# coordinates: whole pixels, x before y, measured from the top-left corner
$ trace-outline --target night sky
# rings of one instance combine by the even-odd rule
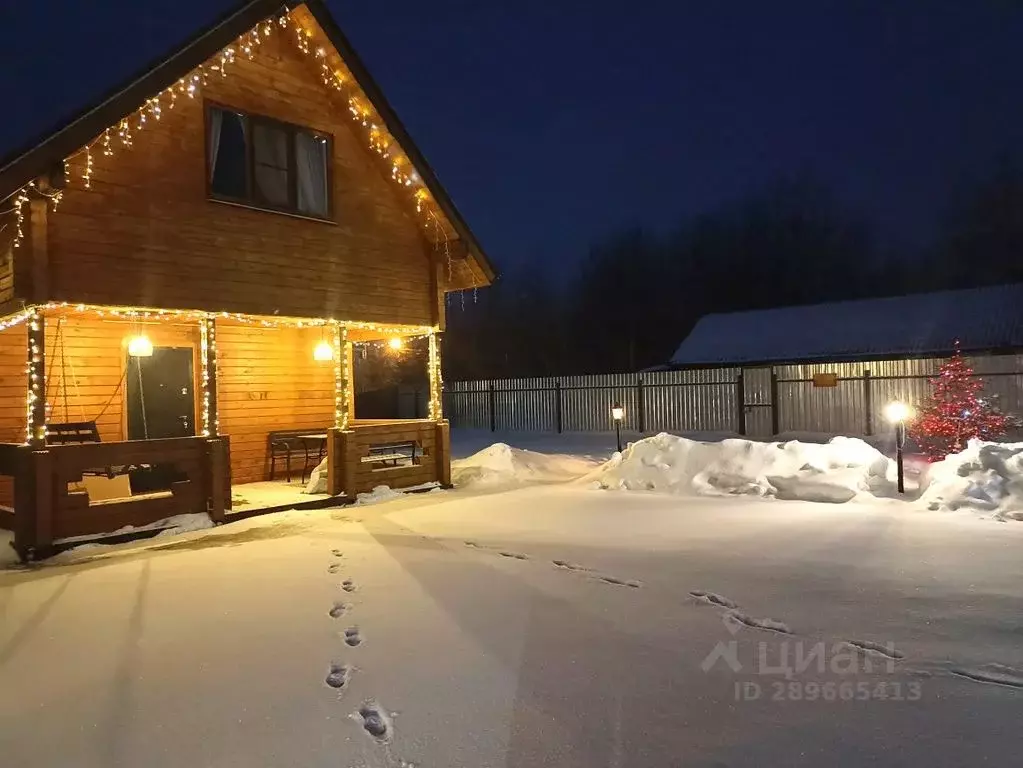
[[[888,247],[909,248],[928,242],[954,185],[991,169],[999,156],[1023,153],[1023,4],[1010,0],[776,0],[654,2],[650,0],[389,0],[327,0],[332,11],[499,268],[533,261],[570,264],[598,237],[631,224],[666,230],[686,217],[756,190],[782,174],[808,174],[833,188],[840,199],[868,218]],[[85,103],[234,4],[228,0],[41,0],[35,3],[6,3],[0,14],[0,50],[5,97],[0,129],[0,155]]]

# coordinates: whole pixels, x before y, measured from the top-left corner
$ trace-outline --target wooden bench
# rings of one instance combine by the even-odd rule
[[[284,459],[286,478],[290,483],[291,475],[291,461],[293,456],[303,458],[301,481],[305,482],[306,475],[323,459],[326,447],[326,429],[307,428],[303,429],[280,430],[268,432],[268,448],[270,460],[269,480],[274,480],[277,460]],[[312,451],[314,443],[316,450]]]
[[[414,441],[404,441],[384,444],[371,445],[368,449],[368,454],[360,460],[365,463],[378,463],[388,466],[395,467],[399,466],[399,462],[406,461],[411,465],[415,465],[418,443]]]
[[[46,425],[46,444],[51,445],[58,445],[92,443],[97,443],[101,442],[96,423],[92,421],[81,422],[51,423]]]

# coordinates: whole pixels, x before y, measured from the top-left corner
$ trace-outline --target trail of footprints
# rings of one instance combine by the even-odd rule
[[[367,735],[383,746],[389,743],[393,732],[393,721],[391,716],[377,701],[367,700],[349,717],[360,725]],[[351,664],[331,662],[324,680],[326,686],[342,693],[349,686],[356,668]],[[358,626],[352,626],[339,633],[346,647],[354,649],[362,645],[365,639]],[[346,616],[354,609],[353,603],[339,600],[334,602],[328,612],[329,617],[336,620]],[[326,567],[329,574],[336,575],[341,571],[343,554],[339,549],[332,549],[331,554],[335,560]],[[339,583],[340,589],[349,594],[358,590],[354,580],[347,578]],[[413,764],[400,759],[400,766],[412,766]]]
[[[473,540],[465,540],[463,543],[466,547],[482,551],[493,552],[502,557],[522,561],[527,561],[531,559],[528,554],[485,546]],[[595,574],[597,581],[616,586],[622,586],[630,588],[642,588],[642,582],[636,580],[620,578],[616,576]],[[593,569],[564,560],[552,560],[552,565],[560,570],[584,573],[593,573]]]

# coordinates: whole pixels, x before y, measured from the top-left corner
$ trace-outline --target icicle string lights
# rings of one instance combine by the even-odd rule
[[[104,158],[115,155],[115,141],[125,149],[133,148],[135,135],[141,132],[152,121],[159,121],[165,109],[173,109],[179,97],[194,99],[211,74],[226,77],[228,68],[236,62],[239,53],[252,60],[260,45],[273,34],[275,28],[294,30],[293,41],[299,51],[320,61],[322,83],[343,95],[353,121],[366,128],[369,148],[389,165],[390,176],[400,187],[410,189],[416,212],[422,217],[424,225],[433,220],[447,250],[449,240],[446,228],[440,224],[430,193],[409,159],[394,140],[380,125],[372,106],[352,76],[341,68],[333,68],[329,63],[328,49],[323,45],[313,47],[313,32],[305,27],[288,13],[264,20],[206,62],[155,96],[148,98],[143,105],[65,160],[65,164],[83,154],[84,160],[81,179],[85,188],[90,188],[94,172],[94,156],[98,151]],[[24,236],[21,207],[28,200],[27,185],[14,194],[17,223],[13,246],[17,248]]]

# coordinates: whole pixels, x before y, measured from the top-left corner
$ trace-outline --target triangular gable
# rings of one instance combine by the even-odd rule
[[[281,6],[280,0],[249,0],[175,50],[62,125],[37,144],[0,161],[0,200],[11,198],[17,207],[37,190],[30,186],[36,178],[49,175],[70,157],[99,155],[120,144],[144,140],[145,121],[155,119],[178,99],[198,96],[207,77],[230,76],[231,64],[236,57],[251,55],[267,35],[287,35],[310,59],[310,66],[319,68],[324,85],[365,136],[368,148],[374,151],[415,214],[425,236],[441,256],[460,267],[449,271],[449,288],[461,288],[488,284],[496,277],[493,267],[429,166],[321,0],[311,0],[291,10]],[[88,178],[68,178],[67,184],[88,184]]]

